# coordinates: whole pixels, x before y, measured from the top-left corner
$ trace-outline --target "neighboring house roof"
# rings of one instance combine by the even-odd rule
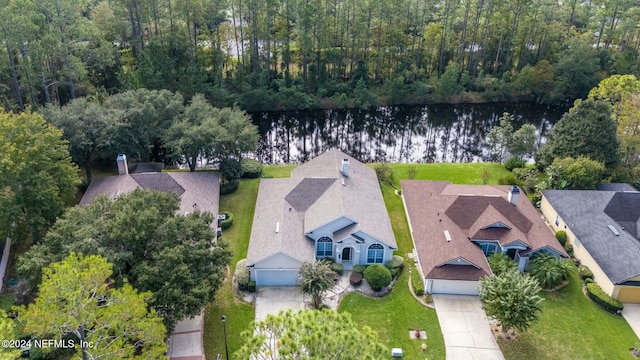
[[[630,192],[636,192],[638,191],[634,187],[629,184],[625,183],[601,183],[597,185],[596,190],[605,191],[609,191]]]
[[[362,231],[386,244],[393,249],[397,247],[375,171],[371,168],[338,150],[333,149],[295,168],[290,179],[262,179],[260,183],[247,259],[248,266],[281,252],[302,262],[315,259],[314,242],[306,236],[319,228],[340,218],[351,219],[344,222],[350,224],[334,233],[334,241],[339,241],[346,236]],[[349,164],[348,177],[341,174],[342,164],[346,158]]]
[[[79,203],[81,207],[91,203],[99,195],[105,195],[113,199],[130,192],[137,188],[140,188],[163,192],[173,192],[179,195],[181,200],[180,207],[180,213],[190,213],[196,209],[217,215],[219,203],[219,175],[214,172],[173,172],[169,173],[147,173],[112,176],[93,180]]]
[[[477,280],[483,276],[493,274],[480,246],[471,241],[498,241],[502,246],[513,245],[527,247],[521,254],[525,256],[533,252],[550,248],[563,255],[567,256],[536,210],[524,194],[519,195],[516,207],[507,200],[510,186],[472,185],[457,185],[442,181],[409,180],[401,182],[405,202],[423,272],[426,278],[456,280]]]
[[[598,191],[591,190],[547,190],[542,192],[543,195],[574,234],[604,272],[614,284],[619,284],[629,279],[640,275],[640,244],[638,230],[638,223],[640,219],[640,192],[632,192]],[[613,227],[619,233],[615,235],[609,226]]]

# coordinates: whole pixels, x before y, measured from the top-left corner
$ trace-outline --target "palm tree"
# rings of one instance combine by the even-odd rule
[[[326,291],[330,290],[335,285],[334,280],[337,275],[331,268],[329,262],[324,260],[316,260],[313,262],[305,262],[302,266],[298,278],[304,293],[310,295],[312,299],[313,307],[319,309],[322,305],[322,299]]]

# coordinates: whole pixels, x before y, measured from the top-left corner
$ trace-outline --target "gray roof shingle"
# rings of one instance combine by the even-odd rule
[[[381,240],[393,248],[397,247],[377,178],[374,170],[341,152],[333,149],[292,170],[292,177],[288,179],[261,179],[247,257],[247,265],[252,265],[261,260],[280,252],[300,261],[312,260],[315,255],[312,241],[304,235],[317,227],[344,216],[354,220],[358,223],[349,228],[350,232],[362,231]],[[343,177],[340,172],[343,159],[349,159],[349,177]],[[279,232],[275,233],[276,223],[280,223]]]
[[[633,277],[640,275],[640,242],[635,235],[629,232],[634,230],[623,226],[615,217],[624,220],[628,218],[626,212],[638,214],[640,203],[640,193],[634,193],[607,191],[581,190],[547,190],[542,193],[563,220],[613,283],[618,284]],[[609,224],[618,230],[618,237],[609,228]]]
[[[180,210],[183,214],[192,212],[196,209],[217,215],[219,204],[219,175],[214,172],[174,172],[170,173],[151,173],[111,176],[93,180],[80,202],[80,207],[91,203],[99,195],[105,195],[113,199],[120,195],[128,193],[138,188],[164,192],[175,192],[181,197]]]

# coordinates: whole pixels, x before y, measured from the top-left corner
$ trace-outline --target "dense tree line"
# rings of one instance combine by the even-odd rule
[[[139,88],[162,89],[181,92],[187,98],[200,92],[217,105],[240,104],[245,110],[296,108],[327,106],[369,106],[381,103],[412,103],[475,100],[478,92],[486,101],[522,97],[550,103],[583,96],[607,74],[639,74],[638,52],[640,48],[640,7],[632,0],[563,1],[531,0],[403,0],[381,1],[355,0],[204,0],[179,1],[139,0],[1,0],[0,33],[4,41],[0,57],[0,95],[6,108],[23,109],[28,105],[61,104],[85,95],[111,94]]]
[[[255,151],[258,138],[258,131],[247,114],[236,108],[213,108],[200,93],[195,95],[186,106],[182,95],[165,90],[155,90],[140,89],[108,96],[84,97],[75,99],[63,106],[50,104],[38,110],[47,121],[63,130],[63,137],[68,141],[70,154],[74,162],[84,168],[88,184],[92,180],[91,167],[97,163],[112,164],[117,153],[126,153],[129,159],[136,161],[185,162],[191,171],[195,171],[197,161],[203,157],[207,160],[218,161],[229,159],[238,162],[242,157],[243,153]]]

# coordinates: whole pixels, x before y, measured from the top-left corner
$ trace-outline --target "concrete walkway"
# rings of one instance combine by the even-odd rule
[[[203,316],[203,312],[201,314],[191,319],[185,319],[177,323],[173,333],[171,335],[168,342],[168,355],[171,360],[205,360],[203,345],[203,325],[204,321]]]
[[[491,331],[489,323],[478,297],[474,296],[444,295],[437,294],[432,297],[442,331],[446,350],[446,360],[504,360],[504,357]]]
[[[640,304],[630,303],[623,303],[624,307],[622,311],[622,315],[628,323],[638,337],[640,339]]]
[[[293,287],[259,287],[255,303],[255,320],[260,321],[265,320],[268,314],[276,315],[281,311],[285,311],[289,309],[296,311],[304,309],[305,306],[303,294],[299,286]]]

